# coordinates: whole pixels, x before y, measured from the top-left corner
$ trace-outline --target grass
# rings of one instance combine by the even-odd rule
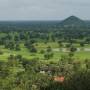
[[[29,50],[25,48],[23,44],[20,45],[21,49],[20,51],[10,50],[4,48],[4,46],[0,46],[0,50],[3,51],[3,55],[0,55],[0,60],[5,60],[6,62],[7,59],[11,54],[16,55],[21,55],[25,58],[29,59],[38,58],[41,60],[44,60],[44,55],[42,54],[40,54],[40,50],[44,50],[45,49],[49,46],[53,47],[52,48],[52,49],[59,48],[59,47],[58,43],[52,42],[50,42],[46,44],[44,43],[37,43],[36,47],[38,50],[38,52],[34,54],[33,54],[28,51]],[[90,51],[83,51],[81,50],[80,52],[76,52],[74,57],[81,60],[88,59],[90,59]],[[54,55],[54,57],[49,60],[52,61],[56,61],[60,59],[62,55],[66,54],[68,54],[60,51],[53,51]],[[81,48],[79,44],[74,44],[74,46]],[[85,48],[90,48],[90,45],[86,45]]]
[[[73,57],[76,57],[82,60],[86,59],[90,59],[90,52],[85,51],[81,51],[74,54],[76,55]]]

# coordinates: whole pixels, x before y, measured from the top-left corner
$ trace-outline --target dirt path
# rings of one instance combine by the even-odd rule
[[[56,49],[52,49],[52,50],[57,52],[60,51],[64,52],[68,52],[70,51],[65,48],[54,48]],[[89,52],[90,50],[90,48],[77,48],[77,52],[84,51],[85,51]]]

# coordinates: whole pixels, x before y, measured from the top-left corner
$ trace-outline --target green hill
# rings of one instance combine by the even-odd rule
[[[66,20],[61,21],[60,25],[66,27],[82,27],[86,26],[85,22],[77,17],[73,16],[71,16],[65,19]]]

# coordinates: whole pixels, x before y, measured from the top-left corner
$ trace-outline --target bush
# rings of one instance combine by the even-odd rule
[[[37,52],[37,50],[33,45],[30,49],[30,52],[35,53]]]
[[[46,52],[43,50],[41,50],[40,53],[43,54]]]
[[[4,54],[2,53],[4,52],[0,50],[0,55]]]
[[[10,55],[8,58],[8,60],[12,60],[16,58],[15,57],[14,55]]]
[[[77,51],[77,48],[73,47],[72,48],[71,46],[70,51],[73,52]]]
[[[17,54],[16,59],[22,60],[22,55],[18,55]]]
[[[47,48],[47,52],[51,52],[52,50],[52,49],[49,45]]]
[[[50,53],[45,53],[44,56],[45,59],[49,59],[53,57],[54,54],[52,52]]]

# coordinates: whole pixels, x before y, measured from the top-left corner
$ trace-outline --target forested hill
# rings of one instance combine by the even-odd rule
[[[59,25],[65,27],[86,27],[87,26],[85,21],[80,19],[79,18],[74,16],[71,16],[65,19],[66,20],[61,21]]]

